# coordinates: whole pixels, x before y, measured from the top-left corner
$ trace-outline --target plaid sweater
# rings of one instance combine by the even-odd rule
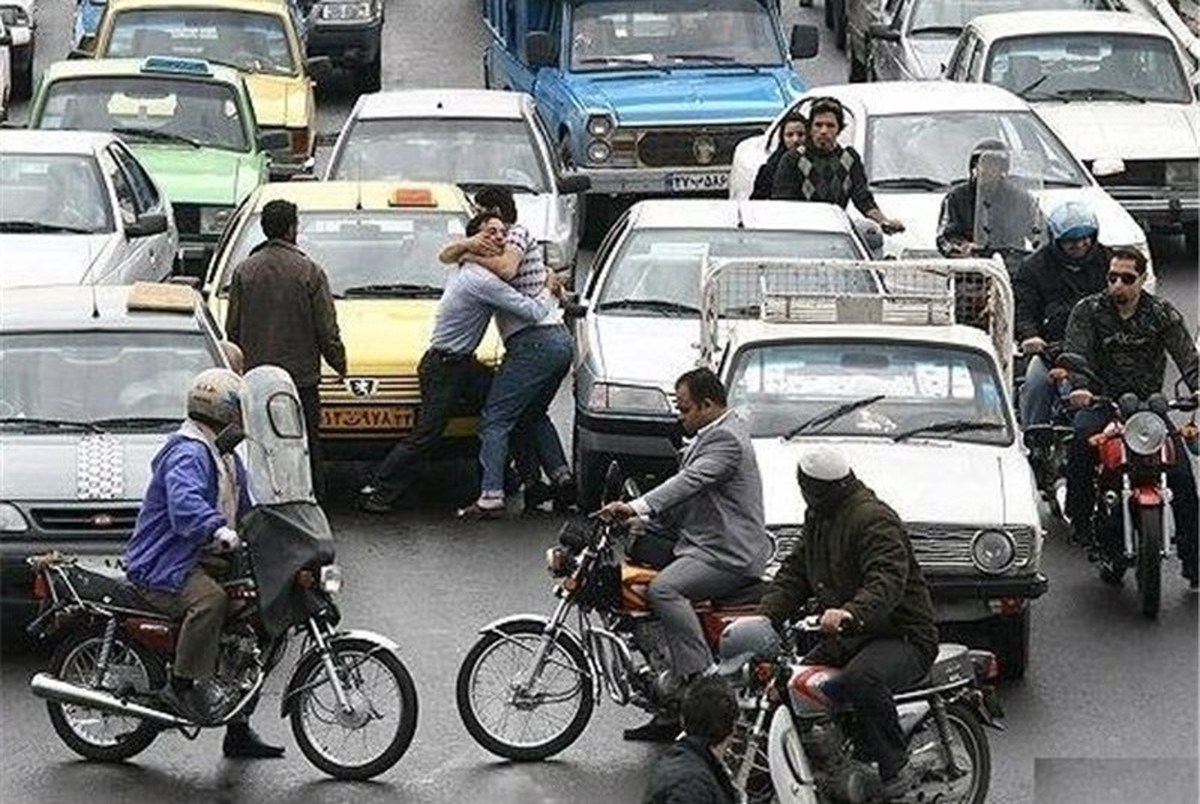
[[[854,148],[839,146],[828,152],[804,148],[784,154],[776,171],[771,195],[772,199],[826,202],[842,207],[852,201],[861,213],[866,214],[877,206],[868,184],[862,159]]]

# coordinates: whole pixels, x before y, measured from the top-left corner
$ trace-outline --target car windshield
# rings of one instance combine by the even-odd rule
[[[892,438],[915,429],[952,422],[965,424],[959,432],[939,433],[935,437],[986,443],[1009,443],[1013,438],[995,365],[984,353],[964,348],[923,343],[824,340],[804,343],[788,342],[752,344],[735,354],[729,386],[729,404],[746,409],[754,437],[786,436],[802,423],[845,404],[882,395],[880,399],[812,429],[813,434]]]
[[[953,182],[966,179],[969,157],[976,144],[985,139],[997,139],[1005,143],[1011,152],[1022,154],[1021,164],[1013,166],[1014,175],[1021,174],[1033,186],[1080,187],[1090,184],[1084,170],[1061,142],[1034,113],[1027,111],[1004,112],[988,111],[946,111],[911,114],[873,116],[869,119],[864,160],[871,184],[883,190],[890,183],[895,188],[910,190],[921,180],[929,191],[944,191]]]
[[[570,64],[573,70],[635,69],[639,67],[666,68],[699,64],[778,65],[785,62],[771,15],[761,0],[713,0],[700,4],[690,0],[595,0],[573,6],[572,15]]]
[[[396,296],[438,297],[447,277],[447,268],[438,261],[438,253],[449,240],[464,237],[466,218],[460,212],[416,211],[405,209],[392,211],[301,211],[299,215],[298,244],[327,274],[334,296],[368,292],[372,295],[389,295],[389,288]],[[259,216],[256,212],[243,225],[226,261],[225,285],[231,272],[263,239]]]
[[[156,419],[182,421],[186,397],[192,379],[199,371],[219,365],[215,342],[199,331],[111,331],[100,330],[33,333],[4,333],[0,341],[0,419],[5,419],[4,428],[21,427],[19,419],[63,420],[71,423],[121,419]]]
[[[125,57],[174,56],[207,60],[233,66],[243,71],[257,73],[296,74],[297,67],[282,18],[276,15],[226,9],[172,7],[160,10],[129,10],[119,13],[113,23],[111,36],[105,56],[112,58]]]
[[[169,145],[173,136],[201,145],[238,151],[248,151],[248,139],[234,89],[230,85],[181,79],[154,77],[97,77],[84,79],[59,80],[50,85],[37,128],[109,131],[120,128],[127,139],[138,141],[137,129]]]
[[[636,315],[659,314],[696,315],[700,304],[700,272],[704,258],[819,259],[866,259],[850,235],[836,232],[774,231],[739,229],[637,229],[630,236],[607,271],[596,304],[597,310]],[[873,274],[864,271],[849,274],[847,292],[876,292]],[[728,294],[723,298],[729,308],[757,305],[759,296],[757,288],[746,288],[744,301]],[[823,289],[828,283],[814,273],[814,291]]]
[[[909,21],[909,33],[916,36],[940,34],[954,36],[969,22],[977,16],[1025,10],[1108,10],[1114,8],[1110,0],[916,0]]]
[[[1117,33],[1065,33],[1006,38],[993,45],[984,80],[1003,87],[1032,101],[1051,100],[1086,100],[1149,101],[1191,103],[1192,99],[1184,73],[1173,45],[1164,37]]]
[[[442,119],[396,118],[356,121],[346,136],[346,141],[332,169],[330,178],[344,180],[380,180],[448,182],[460,184],[503,184],[529,192],[548,192],[549,182],[532,130],[524,121],[512,119]]]
[[[17,233],[73,233],[88,234],[113,232],[114,226],[110,197],[95,159],[85,155],[0,152],[0,232]]]

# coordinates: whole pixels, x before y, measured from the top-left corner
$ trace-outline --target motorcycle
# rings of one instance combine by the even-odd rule
[[[764,616],[737,622],[728,629],[753,629],[756,633],[748,637],[760,647],[748,655],[722,646],[722,666],[743,692],[741,700],[745,740],[751,747],[732,768],[735,783],[750,793],[748,801],[784,804],[866,804],[879,799],[881,782],[875,767],[855,757],[853,709],[838,702],[839,668],[805,663],[796,646],[811,646],[819,634],[819,614],[785,625],[786,639],[781,638]],[[903,801],[980,804],[986,800],[990,779],[990,749],[984,726],[1002,730],[996,719],[1001,716],[990,685],[999,677],[999,665],[993,653],[948,643],[940,645],[938,655],[927,676],[912,689],[894,695],[902,731],[908,741],[909,759],[918,772],[916,785],[904,795]]]
[[[1055,516],[1062,517],[1065,503],[1065,485],[1066,469],[1073,432],[1071,412],[1066,401],[1070,389],[1066,370],[1054,365],[1055,356],[1061,351],[1061,342],[1048,343],[1043,352],[1031,354],[1020,353],[1013,373],[1018,379],[1014,392],[1014,399],[1020,399],[1024,383],[1025,365],[1031,360],[1045,360],[1051,367],[1047,374],[1047,381],[1055,385],[1056,391],[1051,407],[1049,422],[1026,425],[1023,430],[1023,439],[1037,488]]]
[[[554,580],[552,591],[558,602],[550,618],[525,613],[499,619],[481,628],[481,636],[465,656],[457,677],[456,696],[460,717],[473,739],[489,752],[514,761],[539,761],[565,750],[584,732],[603,689],[617,706],[633,705],[653,714],[663,711],[671,691],[668,655],[662,624],[653,613],[645,592],[658,571],[622,560],[621,553],[626,541],[625,528],[591,517],[587,526],[565,525],[556,546],[546,552],[547,567]],[[714,656],[723,627],[737,617],[755,613],[765,585],[756,581],[729,598],[696,604],[696,612]],[[621,471],[614,461],[606,472],[604,500],[616,499]],[[624,498],[639,497],[635,483],[625,481]]]
[[[368,779],[388,770],[404,755],[416,730],[417,692],[392,640],[365,630],[338,630],[340,615],[334,599],[342,583],[327,519],[313,498],[301,404],[289,374],[278,367],[262,365],[243,377],[242,406],[249,490],[254,506],[237,524],[243,547],[227,554],[223,586],[231,605],[221,636],[216,680],[230,704],[216,722],[197,723],[171,705],[168,691],[179,624],[153,608],[121,572],[81,566],[75,558],[56,553],[32,557],[35,596],[42,601],[42,611],[26,630],[36,637],[62,636],[50,659],[50,671],[37,673],[30,682],[32,692],[45,700],[55,733],[75,752],[92,761],[123,761],[145,750],[162,731],[176,730],[188,739],[245,715],[254,707],[267,675],[281,662],[291,638],[303,637],[297,662],[282,695],[280,715],[290,719],[291,730],[304,756],[319,769],[338,779]]]
[[[1157,618],[1161,602],[1161,564],[1176,553],[1172,490],[1168,487],[1166,470],[1178,460],[1189,460],[1188,455],[1178,455],[1168,411],[1195,411],[1198,404],[1193,396],[1170,400],[1159,392],[1143,400],[1129,392],[1116,399],[1095,395],[1092,405],[1111,410],[1111,421],[1088,441],[1096,456],[1096,503],[1092,516],[1094,540],[1088,558],[1101,561],[1103,579],[1117,586],[1130,566],[1134,568],[1141,613],[1148,618]],[[1095,381],[1085,357],[1064,352],[1055,365]]]

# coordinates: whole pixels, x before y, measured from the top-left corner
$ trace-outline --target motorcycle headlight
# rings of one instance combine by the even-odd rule
[[[339,566],[335,564],[330,564],[322,567],[320,571],[319,584],[321,591],[327,594],[336,594],[340,592],[342,585],[342,572]]]
[[[971,550],[973,560],[977,568],[986,573],[995,574],[1004,572],[1012,563],[1015,557],[1015,543],[1011,535],[1005,531],[999,530],[982,530],[977,533],[972,541]]]
[[[1200,160],[1175,160],[1166,162],[1165,171],[1165,181],[1168,186],[1175,187],[1196,187],[1200,182]]]
[[[658,388],[600,383],[594,384],[589,395],[588,409],[603,411],[618,411],[642,413],[671,413],[671,406],[666,394]]]
[[[327,2],[321,4],[318,9],[320,19],[330,21],[359,21],[373,18],[373,4],[369,2]]]
[[[1142,411],[1132,415],[1126,420],[1123,435],[1123,439],[1128,449],[1139,455],[1150,455],[1156,453],[1162,446],[1166,439],[1168,432],[1167,425],[1161,416],[1149,411]]]
[[[609,136],[615,127],[613,120],[607,115],[593,115],[588,118],[586,124],[586,130],[591,136],[599,138],[605,138]]]
[[[216,207],[206,206],[200,208],[200,230],[201,234],[220,235],[233,213],[233,207]]]
[[[594,140],[589,143],[586,153],[587,159],[590,163],[602,163],[607,161],[611,155],[611,148],[609,144],[602,140]]]
[[[25,518],[17,507],[9,503],[0,502],[0,532],[9,533],[20,533],[28,530],[28,523]]]

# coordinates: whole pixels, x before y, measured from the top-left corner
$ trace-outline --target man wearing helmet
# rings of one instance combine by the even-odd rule
[[[1049,423],[1056,389],[1048,376],[1049,365],[1043,354],[1049,345],[1063,341],[1070,311],[1081,298],[1105,290],[1110,253],[1098,240],[1098,221],[1089,206],[1082,202],[1072,201],[1061,204],[1052,211],[1048,220],[1051,240],[1024,260],[1013,281],[1015,303],[1015,336],[1025,354],[1030,356],[1019,400],[1021,427]]]
[[[204,724],[219,720],[229,703],[215,680],[220,635],[229,602],[221,586],[211,575],[224,563],[220,554],[236,548],[240,543],[233,525],[250,506],[244,465],[232,451],[240,431],[240,377],[226,368],[205,369],[195,377],[187,396],[187,418],[152,460],[152,475],[125,556],[128,577],[152,606],[181,621],[168,693],[182,713]],[[282,756],[282,749],[262,743],[244,720],[229,725],[224,744],[225,756],[254,757]]]
[[[856,743],[878,765],[885,801],[902,795],[916,782],[892,694],[916,683],[928,672],[938,652],[938,636],[930,593],[900,518],[854,475],[843,454],[823,445],[803,453],[798,464],[798,481],[806,506],[802,538],[794,551],[785,559],[762,602],[764,611],[776,624],[804,615],[810,598],[822,609],[821,629],[827,636],[844,635],[840,639],[824,641],[806,661],[844,669],[840,681],[845,700],[858,711]]]

